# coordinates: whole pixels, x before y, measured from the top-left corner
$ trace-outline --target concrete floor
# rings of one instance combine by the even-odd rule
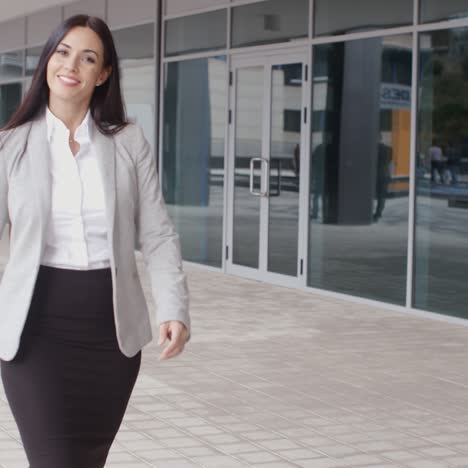
[[[156,342],[145,347],[140,375],[119,433],[109,455],[106,468],[179,468],[194,467],[217,468],[255,467],[276,468],[400,467],[419,468],[468,467],[468,327],[459,324],[433,320],[381,308],[231,277],[188,266],[192,302],[193,338],[182,355],[169,361],[159,363]],[[0,387],[0,467],[5,468],[28,468],[13,418]]]

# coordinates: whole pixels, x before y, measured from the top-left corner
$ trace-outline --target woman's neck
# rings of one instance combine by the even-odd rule
[[[59,119],[61,120],[70,131],[70,135],[73,136],[75,131],[83,120],[87,112],[89,107],[89,103],[84,103],[76,104],[67,102],[67,103],[60,102],[49,100],[48,106],[50,111]]]

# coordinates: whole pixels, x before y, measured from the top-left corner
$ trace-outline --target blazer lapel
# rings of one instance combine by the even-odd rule
[[[31,123],[26,151],[28,152],[32,179],[32,185],[35,192],[38,205],[39,212],[41,239],[41,243],[45,236],[51,203],[51,183],[50,160],[50,154],[49,145],[47,139],[47,128],[45,114]]]
[[[100,132],[96,125],[94,125],[93,132],[93,142],[95,146],[95,153],[99,166],[103,182],[104,193],[105,197],[106,209],[107,229],[112,249],[113,243],[113,239],[116,197],[115,176],[115,144],[113,136],[104,135]]]

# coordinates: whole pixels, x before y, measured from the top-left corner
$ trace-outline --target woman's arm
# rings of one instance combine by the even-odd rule
[[[162,328],[163,322],[177,321],[183,323],[190,335],[189,297],[186,276],[182,269],[182,260],[179,239],[173,224],[168,215],[161,191],[155,161],[150,147],[140,127],[136,126],[135,144],[138,190],[138,210],[136,218],[137,249],[141,251],[150,277],[153,296],[157,306],[157,321],[162,330],[167,328],[167,322]]]

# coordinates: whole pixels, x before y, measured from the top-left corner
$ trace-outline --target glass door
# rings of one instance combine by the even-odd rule
[[[302,209],[305,185],[301,176],[306,153],[307,115],[307,53],[304,49],[288,53],[245,57],[234,56],[232,60],[230,135],[230,170],[229,201],[227,265],[228,272],[251,278],[288,285],[296,285],[303,269],[300,213],[307,209]]]

